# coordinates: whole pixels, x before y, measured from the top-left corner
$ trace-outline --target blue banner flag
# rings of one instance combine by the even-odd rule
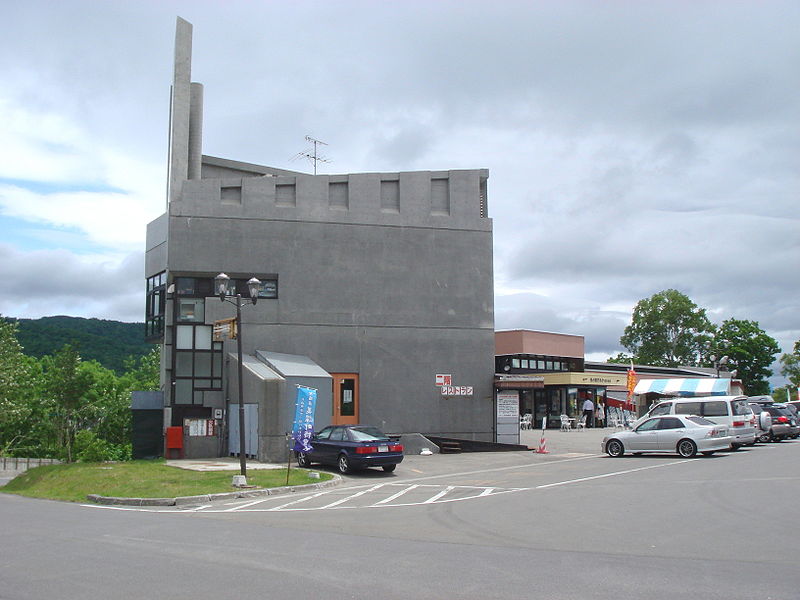
[[[310,442],[309,441],[314,432],[314,418],[317,396],[317,389],[298,386],[297,390],[295,418],[293,423],[292,436],[294,443],[293,450],[299,452],[307,452],[311,450]]]

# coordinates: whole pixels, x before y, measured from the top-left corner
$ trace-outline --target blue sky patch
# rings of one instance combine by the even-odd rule
[[[0,185],[9,185],[25,189],[35,193],[42,194],[66,193],[77,192],[106,193],[127,194],[126,190],[103,184],[56,182],[37,181],[18,179],[0,178]]]

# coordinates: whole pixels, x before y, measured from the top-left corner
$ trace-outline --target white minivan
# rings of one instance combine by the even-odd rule
[[[708,396],[702,397],[665,399],[653,406],[644,417],[671,414],[680,414],[701,416],[715,423],[727,425],[733,440],[731,448],[735,450],[744,445],[753,445],[756,440],[756,430],[746,396]]]

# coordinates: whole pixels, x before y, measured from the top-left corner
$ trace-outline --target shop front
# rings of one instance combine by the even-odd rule
[[[624,385],[626,377],[613,374],[577,373],[552,373],[543,375],[544,383],[544,389],[534,391],[531,408],[535,423],[541,426],[543,417],[547,417],[547,428],[559,428],[562,414],[572,419],[579,420],[582,416],[584,403],[589,399],[596,410],[599,402],[606,412],[608,406],[607,387]]]

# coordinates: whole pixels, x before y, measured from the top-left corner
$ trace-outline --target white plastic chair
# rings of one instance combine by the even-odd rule
[[[570,431],[571,429],[571,423],[568,416],[566,414],[562,414],[560,417],[560,421],[561,425],[560,430],[563,431]]]
[[[576,430],[581,431],[581,430],[585,430],[586,424],[586,415],[584,415],[577,421],[576,426]]]
[[[528,413],[521,416],[520,423],[520,429],[527,430],[532,429],[532,414]]]

